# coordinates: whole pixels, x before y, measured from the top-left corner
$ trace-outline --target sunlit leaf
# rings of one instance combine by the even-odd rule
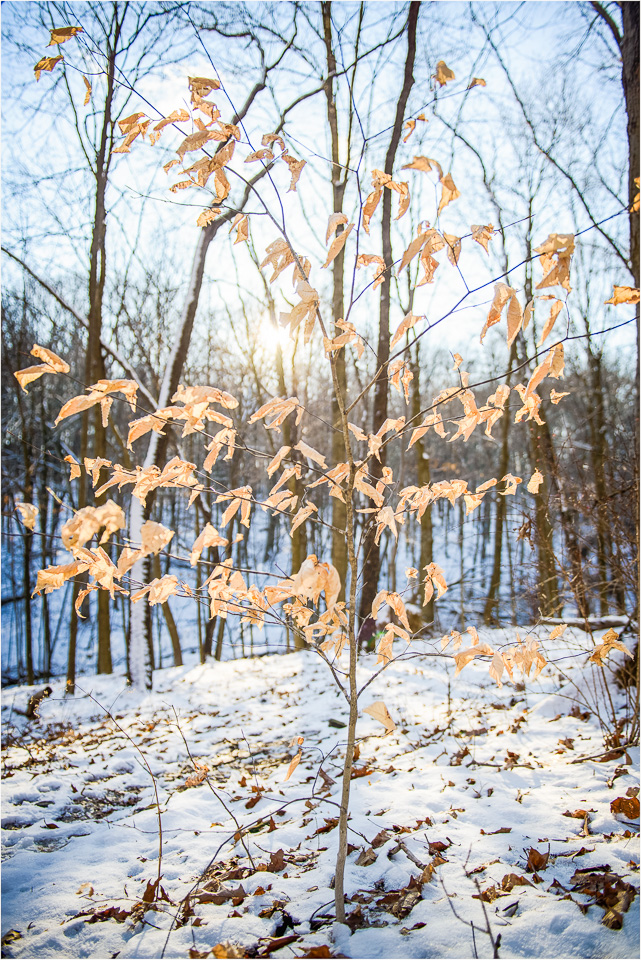
[[[391,733],[396,729],[396,724],[392,719],[386,706],[383,701],[377,701],[362,710],[363,712],[371,716],[385,727],[385,736]]]
[[[614,286],[612,296],[603,303],[616,305],[628,303],[633,304],[639,303],[640,299],[640,292],[639,288],[633,288],[626,286]]]
[[[42,71],[52,71],[56,65],[58,63],[63,60],[62,54],[56,57],[43,57],[34,67],[35,78],[38,82]]]
[[[455,75],[453,71],[449,69],[443,60],[440,60],[436,66],[436,71],[433,77],[442,88],[446,83],[455,79]]]
[[[19,513],[22,524],[28,529],[32,531],[35,529],[35,523],[39,513],[39,508],[32,503],[20,502],[16,502],[15,506]]]

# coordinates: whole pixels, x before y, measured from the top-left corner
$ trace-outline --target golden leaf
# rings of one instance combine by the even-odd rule
[[[220,88],[220,82],[216,79],[197,77],[188,77],[189,89],[192,95],[192,103],[195,97],[207,97],[211,92]]]
[[[401,340],[406,332],[413,328],[413,327],[419,320],[426,319],[421,316],[416,316],[410,313],[405,316],[394,333],[390,345],[390,349],[393,349]]]
[[[383,701],[376,701],[362,710],[385,727],[385,736],[391,733],[396,729],[396,724],[392,719],[386,706]]]
[[[552,631],[548,639],[551,640],[557,639],[559,637],[564,633],[567,628],[567,624],[562,623],[556,626]]]
[[[362,209],[362,222],[363,228],[368,235],[370,231],[369,227],[371,219],[377,207],[382,195],[382,188],[376,188],[373,192],[368,195]]]
[[[540,338],[537,344],[540,347],[552,330],[556,320],[563,307],[563,302],[556,299],[552,306],[549,316],[545,324]]]
[[[329,241],[330,237],[334,235],[339,225],[347,224],[348,218],[346,214],[341,212],[336,212],[331,214],[328,220],[328,224],[326,234],[326,245]]]
[[[521,483],[522,479],[509,473],[502,478],[501,482],[506,482],[506,487],[504,491],[499,491],[500,495],[504,496],[508,495],[512,495],[516,493],[517,485]]]
[[[461,251],[461,238],[454,235],[443,233],[443,237],[447,245],[447,254],[448,258],[453,265],[457,266]]]
[[[68,26],[70,27],[54,28],[50,30],[50,34],[51,38],[48,46],[59,44],[61,44],[72,38],[79,33],[83,32],[83,28],[79,26]]]
[[[410,119],[405,123],[404,130],[408,130],[403,140],[405,144],[413,132],[416,126],[416,120]]]
[[[149,594],[149,606],[166,602],[169,596],[176,594],[178,587],[178,578],[174,575],[166,575],[163,577],[154,579],[152,582],[131,596],[131,602],[135,603],[146,595]]]
[[[460,192],[456,187],[450,173],[448,173],[439,179],[442,186],[442,192],[437,212],[437,216],[441,214],[442,209],[460,196]]]
[[[236,229],[236,238],[234,242],[234,245],[240,242],[246,242],[248,239],[248,216],[238,213],[234,219],[230,228],[229,233]]]
[[[84,107],[90,103],[92,94],[92,86],[88,79],[83,74],[83,79],[86,89],[83,105]]]
[[[601,665],[608,654],[614,649],[621,651],[632,659],[633,655],[618,638],[620,637],[613,629],[609,629],[603,636],[600,643],[594,650],[592,654],[589,658],[590,661]]]
[[[294,449],[299,450],[303,455],[305,457],[319,464],[324,470],[328,467],[324,456],[301,440],[295,445]]]
[[[35,78],[38,82],[42,71],[52,71],[57,63],[63,60],[62,54],[56,57],[43,57],[34,67]]]
[[[200,149],[210,140],[214,138],[215,134],[211,131],[198,131],[187,136],[180,145],[177,152],[181,160],[183,159],[185,154]]]
[[[342,232],[335,237],[328,251],[326,262],[323,264],[323,268],[327,268],[330,264],[342,250],[349,235],[354,226],[354,223],[350,223]]]
[[[626,303],[635,304],[640,302],[640,292],[639,288],[633,288],[626,286],[614,286],[612,297],[603,303],[617,305]]]
[[[19,511],[22,524],[28,529],[32,531],[35,529],[35,523],[39,512],[39,508],[33,504],[24,502],[15,502],[15,508]]]
[[[518,333],[521,328],[523,320],[523,316],[519,302],[515,293],[510,299],[508,303],[507,316],[507,345],[511,346]]]
[[[290,531],[290,536],[293,536],[293,534],[298,527],[305,522],[308,517],[313,513],[318,511],[318,508],[313,503],[309,502],[305,507],[300,508],[292,520],[292,525]]]
[[[436,72],[433,76],[441,88],[447,83],[455,79],[455,75],[452,70],[449,69],[443,60],[440,60],[436,66]]]
[[[537,494],[541,485],[544,481],[544,477],[537,468],[527,484],[527,489],[529,493]]]
[[[499,282],[495,284],[494,293],[494,297],[489,311],[488,316],[480,337],[481,342],[482,342],[489,328],[496,324],[500,321],[502,312],[505,306],[511,298],[515,296],[516,291],[505,283]]]
[[[32,595],[40,594],[44,590],[47,594],[63,586],[66,581],[89,568],[89,564],[81,562],[76,560],[68,564],[56,566],[51,566],[39,571],[37,575],[37,583]]]
[[[549,400],[555,405],[557,405],[563,397],[570,395],[570,392],[557,392],[553,387],[550,391]]]
[[[35,343],[30,353],[35,357],[44,361],[44,364],[36,365],[16,371],[14,375],[25,393],[27,384],[37,379],[45,373],[68,373],[70,369],[68,364],[50,350]]]
[[[483,247],[488,254],[489,252],[489,246],[488,248],[489,241],[493,235],[494,229],[492,224],[486,225],[471,225],[472,238]]]
[[[415,169],[424,172],[429,172],[434,168],[438,173],[440,179],[442,177],[443,173],[441,165],[436,160],[423,156],[415,156],[411,163],[406,164],[400,169]]]
[[[203,227],[214,221],[221,213],[221,207],[213,207],[205,210],[200,213],[196,221],[197,225]]]
[[[271,133],[273,134],[264,134],[262,138],[261,143],[263,147],[271,147],[275,143],[279,146],[282,153],[285,149],[285,143],[282,137],[277,134]]]
[[[443,570],[436,563],[430,563],[424,568],[427,576],[436,585],[437,591],[436,599],[439,599],[448,589]]]
[[[306,162],[305,160],[298,160],[285,151],[281,155],[281,157],[287,164],[289,168],[291,176],[290,185],[287,192],[296,191],[296,186]]]
[[[70,482],[81,475],[81,470],[80,465],[71,454],[64,458],[64,461],[70,463]]]
[[[293,757],[289,765],[284,781],[285,782],[289,779],[295,770],[299,763],[302,757],[302,750],[299,749],[298,753]]]
[[[141,536],[141,551],[143,555],[156,554],[168,544],[174,536],[174,532],[157,522],[151,521],[144,522],[140,528]]]
[[[254,162],[259,160],[264,161],[270,161],[274,159],[274,154],[269,148],[264,148],[253,152],[246,157],[244,161],[245,163]]]
[[[468,86],[468,90],[478,86],[486,87],[486,81],[483,79],[474,77]]]

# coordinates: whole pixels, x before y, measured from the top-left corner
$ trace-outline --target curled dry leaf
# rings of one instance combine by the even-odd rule
[[[291,776],[300,762],[302,755],[302,751],[303,750],[299,749],[298,753],[293,757],[289,765],[284,781],[286,782]]]
[[[425,319],[423,316],[416,316],[410,313],[405,316],[394,333],[390,345],[390,349],[393,349],[401,340],[406,332],[413,328],[418,321]]]
[[[192,95],[192,103],[199,98],[205,98],[212,92],[220,88],[220,83],[217,79],[198,77],[188,77],[188,81],[189,89]]]
[[[442,186],[441,197],[437,211],[437,216],[440,215],[441,211],[450,203],[460,197],[460,192],[455,185],[450,173],[448,173],[439,179]]]
[[[359,254],[356,263],[356,268],[359,269],[363,266],[367,266],[373,264],[375,265],[375,274],[372,289],[375,289],[383,283],[385,272],[385,262],[381,256],[372,254]]]
[[[285,151],[281,155],[281,159],[283,159],[288,166],[291,176],[290,187],[289,185],[288,192],[296,192],[296,186],[302,172],[303,167],[307,164],[305,160],[298,160]]]
[[[348,218],[346,214],[341,212],[335,212],[329,216],[325,243],[328,244],[330,237],[334,235],[339,225],[347,224]]]
[[[350,223],[342,232],[335,237],[329,249],[326,260],[322,268],[327,268],[330,264],[338,255],[342,250],[350,233],[354,227],[354,223]]]
[[[499,491],[500,495],[504,496],[508,495],[512,495],[516,493],[517,486],[522,482],[522,479],[509,473],[502,478],[501,482],[506,481],[506,487],[504,491]]]
[[[567,628],[567,624],[562,623],[553,628],[548,639],[551,640],[557,639],[559,637],[564,633]]]
[[[15,507],[20,512],[20,519],[23,525],[28,529],[32,531],[35,529],[35,523],[39,512],[39,508],[33,504],[24,502],[16,502]]]
[[[468,90],[478,86],[486,87],[486,81],[483,79],[474,77],[468,86]]]
[[[56,28],[50,29],[50,40],[48,46],[55,45],[59,45],[76,36],[78,33],[83,32],[83,28],[80,26],[67,26],[69,27]]]
[[[540,338],[536,346],[541,346],[542,344],[551,332],[554,326],[556,320],[563,307],[563,302],[559,300],[556,300],[552,305],[550,312],[545,324]]]
[[[435,73],[433,77],[442,88],[446,83],[455,79],[455,75],[453,71],[449,69],[443,60],[440,60],[437,64]]]
[[[308,519],[314,512],[318,512],[318,507],[314,504],[308,501],[307,505],[299,509],[295,516],[293,517],[292,524],[290,531],[290,537],[292,537],[296,529]]]
[[[215,220],[220,215],[221,211],[221,207],[213,207],[202,211],[199,215],[196,222],[198,226],[204,227]]]
[[[550,391],[549,398],[553,405],[557,405],[560,401],[563,398],[571,394],[568,392],[557,392],[553,387]]]
[[[515,296],[516,292],[511,286],[501,282],[495,284],[493,301],[492,301],[486,322],[481,333],[480,340],[482,342],[488,330],[500,321],[502,312],[506,304]]]
[[[305,457],[320,465],[324,470],[328,467],[324,456],[307,444],[301,439],[295,446],[294,448],[302,453],[304,457]]]
[[[285,150],[285,143],[283,139],[280,135],[273,133],[269,134],[264,134],[262,138],[261,143],[263,147],[272,147],[273,144],[277,144],[282,152]]]
[[[244,161],[246,163],[258,161],[270,161],[274,159],[274,153],[268,148],[263,148],[249,154]]]
[[[386,706],[383,701],[376,701],[362,711],[371,716],[385,727],[385,736],[391,733],[396,729],[396,724],[392,719]]]
[[[401,169],[415,169],[424,172],[429,172],[433,170],[437,171],[440,177],[442,177],[442,168],[439,162],[424,156],[415,156],[411,163],[405,164]]]
[[[58,374],[59,373],[68,373],[70,369],[68,364],[50,350],[35,343],[30,352],[33,356],[44,361],[42,364],[29,367],[15,372],[15,376],[24,392],[26,392],[26,385],[46,373]]]
[[[615,305],[630,303],[628,304],[635,304],[640,302],[640,292],[639,288],[633,288],[626,286],[614,286],[612,296],[603,303]]]
[[[461,238],[457,236],[446,233],[442,233],[447,246],[447,256],[452,265],[457,266],[460,257],[461,249]]]
[[[488,254],[489,252],[489,246],[488,248],[489,241],[493,235],[494,229],[492,224],[484,225],[471,225],[472,238],[483,247]]]
[[[174,575],[166,575],[163,577],[154,579],[151,583],[135,593],[130,597],[133,604],[148,594],[150,599],[148,601],[150,606],[160,603],[165,603],[170,596],[176,594],[178,589],[178,578]]]
[[[544,481],[544,477],[537,468],[527,484],[527,489],[529,493],[537,494],[541,485]]]
[[[74,480],[81,475],[81,470],[80,465],[71,454],[64,458],[64,461],[70,464],[70,481]]]
[[[39,81],[40,77],[42,71],[46,71],[51,72],[58,63],[63,60],[63,56],[60,55],[56,57],[43,57],[34,67],[34,72],[36,81]]]
[[[601,643],[596,646],[592,654],[589,658],[590,661],[601,665],[613,648],[624,653],[632,659],[632,654],[619,639],[619,635],[611,628],[605,633],[601,639]]]

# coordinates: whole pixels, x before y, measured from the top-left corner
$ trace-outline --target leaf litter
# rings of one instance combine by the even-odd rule
[[[30,695],[26,687],[9,688],[4,695],[3,868],[6,872],[3,953],[8,956],[159,956],[171,927],[167,956],[327,956],[379,957],[424,955],[427,929],[431,956],[471,956],[470,921],[482,929],[484,907],[505,956],[540,957],[633,956],[638,936],[637,779],[638,747],[616,752],[605,762],[597,720],[565,698],[548,669],[526,687],[480,685],[472,662],[452,689],[449,706],[443,693],[452,664],[450,657],[396,661],[384,672],[361,707],[348,837],[347,926],[333,924],[333,889],[344,734],[336,725],[347,713],[337,695],[328,694],[326,669],[309,650],[283,657],[273,656],[157,671],[153,694],[126,689],[122,677],[91,677],[91,693],[65,699],[63,680],[52,680],[53,695],[42,703],[40,720],[28,724],[15,708]],[[162,863],[158,864],[158,822],[153,785],[137,750],[144,752],[159,793],[163,834]],[[481,629],[475,648],[506,644],[508,631]],[[374,654],[358,666],[361,684],[372,675]],[[575,638],[569,627],[553,641],[561,649]],[[563,718],[562,737],[574,746],[559,752],[558,716]],[[112,721],[95,703],[114,704]],[[542,628],[533,635],[544,642],[551,631]],[[466,922],[454,920],[451,904]],[[574,665],[577,680],[586,664]],[[604,631],[600,647],[612,642]]]

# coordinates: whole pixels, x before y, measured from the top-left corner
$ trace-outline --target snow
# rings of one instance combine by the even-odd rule
[[[297,957],[325,943],[333,954],[363,958],[474,957],[476,948],[479,957],[492,956],[483,907],[502,957],[630,957],[638,955],[638,896],[624,915],[621,930],[602,925],[602,907],[578,908],[590,898],[573,888],[575,870],[603,866],[638,889],[638,824],[610,811],[610,802],[638,786],[638,747],[607,760],[598,718],[581,703],[572,717],[574,687],[550,664],[536,682],[499,689],[487,677],[487,665],[472,663],[454,682],[451,658],[414,656],[394,662],[362,695],[358,732],[362,775],[352,780],[350,844],[345,886],[353,930],[334,922],[332,882],[339,830],[326,822],[337,817],[345,730],[329,724],[347,721],[347,704],[313,650],[155,671],[153,692],[126,687],[122,676],[82,677],[74,698],[64,698],[64,681],[52,680],[53,695],[42,703],[39,722],[28,724],[23,714],[31,688],[14,686],[3,691],[3,935],[18,930],[21,938],[5,940],[4,955],[19,957],[160,957],[185,957],[226,942],[257,956],[276,938],[296,935],[299,939],[271,952],[275,957]],[[404,892],[413,876],[433,860],[439,840],[443,860],[406,916],[398,916],[376,903],[391,891]],[[586,638],[576,629],[554,642],[566,675],[589,692],[587,658],[575,654]],[[172,903],[160,899],[151,910],[138,907],[149,882],[158,879],[158,817],[151,773],[158,789],[162,826],[161,885]],[[180,926],[174,920],[187,893],[235,890],[242,885],[245,898],[204,904],[191,896],[193,914]],[[530,879],[488,903],[474,898],[511,874]],[[362,708],[383,699],[397,727],[390,736]],[[296,736],[304,737],[302,761],[286,783],[285,776]],[[550,858],[536,877],[525,871],[531,847]],[[374,848],[375,861],[359,866],[356,861],[383,829],[390,835]],[[209,783],[186,784],[198,772],[189,756],[208,767]],[[359,686],[371,677],[375,658],[363,657],[359,666]],[[507,631],[480,630],[481,642],[504,643]],[[110,907],[128,916],[87,921]],[[239,825],[256,867],[253,871],[238,835]],[[320,761],[335,784],[325,787],[319,773]],[[588,822],[564,815],[579,809],[588,810]],[[623,697],[613,688],[616,708],[623,709]],[[269,858],[283,850],[284,867]],[[550,628],[533,631],[544,640]]]

